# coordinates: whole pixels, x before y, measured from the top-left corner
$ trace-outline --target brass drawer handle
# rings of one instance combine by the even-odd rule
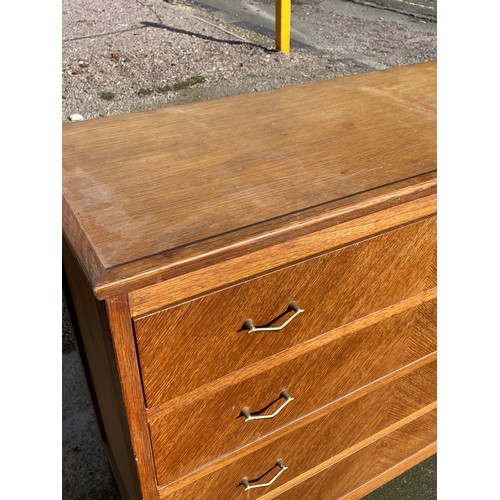
[[[251,319],[246,319],[244,323],[244,328],[248,329],[249,333],[256,332],[278,332],[282,330],[298,315],[305,311],[300,308],[295,301],[291,301],[289,305],[287,310],[292,310],[296,312],[279,327],[256,327]]]
[[[274,483],[278,478],[287,468],[284,462],[281,459],[276,462],[275,466],[279,466],[280,470],[269,482],[261,484],[251,485],[247,477],[241,478],[240,484],[243,484],[245,487],[244,491],[247,491],[251,489],[259,488],[263,487],[267,487]]]
[[[243,408],[241,412],[245,417],[245,422],[252,420],[266,419],[270,419],[275,417],[279,413],[280,413],[287,404],[295,399],[289,395],[285,389],[280,393],[279,398],[284,398],[285,402],[273,413],[269,415],[258,415],[256,416],[252,415],[247,407]]]

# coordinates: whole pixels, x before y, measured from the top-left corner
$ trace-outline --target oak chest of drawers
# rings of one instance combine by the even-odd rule
[[[77,341],[110,464],[123,498],[139,499],[358,498],[436,452],[436,62],[427,63],[218,100],[63,125],[63,251],[66,293]]]

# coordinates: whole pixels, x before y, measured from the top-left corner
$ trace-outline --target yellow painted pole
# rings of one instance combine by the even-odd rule
[[[288,54],[290,51],[290,33],[291,11],[291,0],[276,0],[275,16],[276,22],[276,46],[279,51]]]

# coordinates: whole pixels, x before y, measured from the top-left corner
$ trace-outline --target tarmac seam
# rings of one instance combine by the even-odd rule
[[[362,5],[380,9],[387,10],[401,14],[410,16],[425,20],[427,21],[436,22],[436,17],[409,11],[408,10],[400,9],[391,5],[384,5],[366,0],[350,0],[351,2]],[[410,5],[416,5],[409,2],[406,2]]]

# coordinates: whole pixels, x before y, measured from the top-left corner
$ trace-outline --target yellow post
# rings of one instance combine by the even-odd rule
[[[287,54],[290,52],[290,31],[291,9],[291,0],[276,0],[275,16],[276,22],[276,45],[278,50]]]

